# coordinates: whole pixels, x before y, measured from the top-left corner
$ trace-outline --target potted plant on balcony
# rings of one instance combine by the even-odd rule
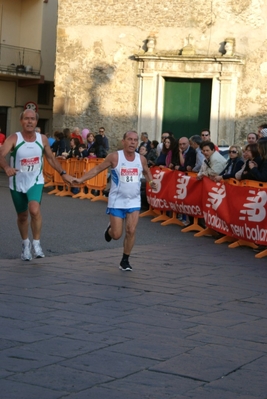
[[[20,51],[19,54],[20,63],[21,64],[17,65],[16,70],[17,73],[23,73],[25,72],[24,59],[24,49],[22,53]]]

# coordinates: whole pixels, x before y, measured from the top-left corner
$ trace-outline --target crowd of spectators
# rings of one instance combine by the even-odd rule
[[[247,144],[243,150],[239,145],[229,146],[227,159],[220,154],[219,147],[211,141],[211,135],[209,129],[203,129],[199,135],[194,135],[189,138],[185,137],[175,139],[173,134],[169,131],[162,132],[161,143],[155,141],[150,141],[147,132],[141,133],[141,143],[137,151],[147,158],[149,167],[154,166],[176,170],[197,173],[197,179],[201,179],[206,176],[217,182],[231,178],[235,178],[238,180],[246,179],[267,182],[267,124],[263,124],[258,127],[258,132],[250,132],[247,136]]]
[[[140,144],[137,151],[146,158],[149,167],[156,166],[163,168],[188,172],[196,172],[198,180],[206,176],[217,182],[231,178],[235,178],[238,180],[246,179],[267,182],[267,124],[263,124],[258,127],[258,132],[250,132],[247,136],[247,145],[243,149],[238,145],[235,144],[229,147],[228,154],[228,159],[221,155],[217,145],[211,141],[211,134],[209,129],[203,129],[199,135],[193,135],[189,138],[185,137],[175,138],[172,132],[168,131],[163,132],[161,138],[161,144],[156,140],[150,140],[147,132],[142,132],[140,138]],[[54,137],[48,134],[47,135],[52,150],[56,156],[68,159],[74,157],[78,159],[97,157],[98,158],[105,158],[109,150],[109,141],[105,133],[105,127],[100,127],[97,133],[93,133],[90,129],[74,127],[72,130],[68,128],[54,133]]]
[[[109,141],[105,133],[105,127],[100,127],[98,133],[94,133],[85,127],[82,131],[76,126],[72,131],[68,128],[63,129],[62,131],[58,131],[54,132],[54,138],[50,134],[46,134],[48,138],[51,148],[56,157],[59,157],[67,159],[74,157],[78,159],[89,158],[95,157],[96,158],[104,158],[107,156],[109,149]]]

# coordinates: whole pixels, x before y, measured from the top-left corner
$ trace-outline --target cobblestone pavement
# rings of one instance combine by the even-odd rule
[[[144,399],[246,399],[267,398],[266,370],[267,366],[267,325],[266,321],[267,273],[267,258],[255,259],[255,253],[249,248],[228,249],[226,244],[216,245],[211,237],[196,238],[193,233],[182,233],[179,226],[161,226],[144,217],[142,228],[147,228],[147,234],[162,233],[157,242],[151,240],[150,244],[137,242],[131,257],[133,272],[122,272],[117,268],[121,255],[121,240],[116,248],[106,243],[104,248],[90,251],[65,252],[65,254],[24,262],[16,257],[0,260],[0,399]],[[1,246],[6,244],[1,222]],[[170,231],[176,231],[173,240],[168,236]],[[9,222],[15,225],[12,214]],[[69,199],[70,207],[76,200]]]

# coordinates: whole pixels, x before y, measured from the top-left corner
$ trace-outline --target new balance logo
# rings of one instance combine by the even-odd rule
[[[239,213],[243,216],[239,216],[239,220],[244,220],[248,219],[248,221],[256,222],[260,222],[264,220],[266,216],[266,211],[265,207],[267,200],[267,193],[264,191],[259,191],[258,190],[257,195],[255,190],[250,190],[249,193],[250,194],[254,196],[250,196],[245,200],[250,201],[243,205],[243,209]]]
[[[177,186],[177,192],[176,190],[177,195],[173,197],[182,200],[186,198],[187,194],[187,186],[189,182],[190,178],[191,177],[184,175],[179,175],[178,173]]]
[[[211,207],[212,209],[217,210],[220,205],[225,197],[226,196],[225,185],[223,184],[218,183],[217,186],[212,188],[212,192],[210,192],[208,193],[209,197],[207,201],[209,202],[206,204],[207,208]]]

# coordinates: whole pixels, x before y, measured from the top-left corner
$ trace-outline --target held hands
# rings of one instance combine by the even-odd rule
[[[79,179],[80,178],[76,178],[74,177],[72,181],[72,184],[81,184],[83,182],[81,178]]]
[[[62,177],[65,182],[71,185],[73,183],[74,177],[69,175],[70,174],[63,174]]]
[[[157,183],[155,181],[151,180],[150,182],[149,180],[149,185],[152,189],[152,190],[157,188]]]

